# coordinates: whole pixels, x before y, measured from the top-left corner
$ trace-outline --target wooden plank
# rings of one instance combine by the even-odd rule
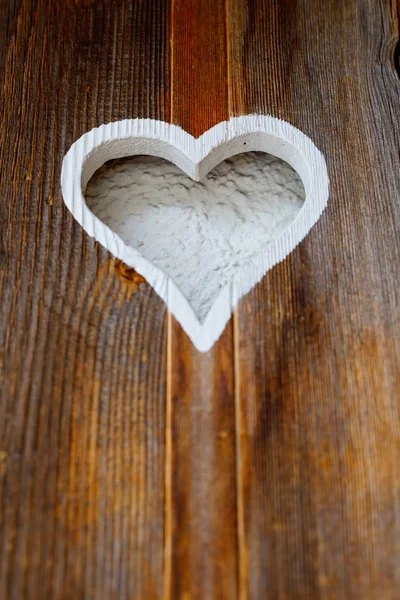
[[[223,335],[209,353],[198,353],[173,317],[169,316],[167,423],[167,445],[165,594],[166,598],[235,598],[237,591],[236,479],[235,472],[235,430],[232,328],[229,324]],[[172,121],[196,137],[218,122],[226,119],[228,106],[226,70],[225,10],[223,0],[201,2],[177,0],[173,3],[172,22],[171,73]]]
[[[208,354],[200,354],[191,347],[189,340],[172,319],[170,325],[168,410],[167,427],[166,556],[165,589],[167,598],[235,598],[237,583],[236,501],[235,486],[235,430],[232,369],[233,359],[232,333],[230,327],[225,331],[219,343]]]
[[[397,598],[400,584],[400,511],[399,316],[398,289],[400,193],[399,178],[399,81],[392,58],[400,35],[395,3],[381,1],[321,2],[310,0],[295,2],[229,0],[228,28],[232,113],[266,112],[289,121],[310,136],[326,156],[331,183],[330,206],[305,240],[285,261],[273,269],[241,303],[235,321],[236,373],[238,424],[238,486],[241,596],[251,598]]]
[[[397,598],[399,586],[399,365],[398,272],[399,256],[399,83],[393,57],[399,36],[397,4],[376,0],[280,2],[276,0],[175,2],[171,10],[167,1],[99,2],[0,0],[0,74],[5,81],[0,94],[0,198],[0,285],[2,314],[0,333],[0,596],[9,598],[166,597]],[[136,116],[173,120],[195,135],[233,114],[263,111],[286,119],[309,134],[326,155],[332,184],[329,209],[304,242],[285,262],[273,269],[245,299],[220,340],[208,354],[198,354],[171,316],[167,336],[164,305],[147,285],[85,236],[63,207],[59,186],[60,161],[69,145],[85,131],[102,122]],[[173,78],[169,82],[170,42]]]
[[[172,0],[171,33],[171,121],[196,137],[217,123],[226,120],[228,113],[227,49],[226,44],[225,5],[223,0],[197,2],[193,0]]]
[[[110,120],[138,116],[168,118],[168,75],[169,7],[167,2],[87,2],[27,0],[6,5],[7,35],[1,37],[4,81],[0,102],[1,248],[0,398],[0,535],[2,551],[0,559],[0,597],[5,598],[66,598],[161,597],[163,572],[166,313],[163,303],[147,284],[134,282],[134,276],[85,235],[62,204],[59,181],[62,157],[71,143],[90,128]]]

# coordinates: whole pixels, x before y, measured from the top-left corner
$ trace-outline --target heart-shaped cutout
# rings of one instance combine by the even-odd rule
[[[64,200],[74,216],[86,231],[115,255],[144,276],[162,298],[199,350],[207,351],[220,335],[239,299],[253,287],[272,266],[284,258],[300,242],[320,216],[328,200],[328,178],[324,158],[308,137],[287,123],[271,117],[258,115],[234,118],[228,122],[220,123],[196,139],[174,125],[146,119],[127,120],[102,126],[82,136],[71,148],[64,159],[62,173],[62,188]],[[289,198],[281,205],[271,195],[263,202],[251,197],[251,186],[246,188],[247,199],[244,203],[234,199],[235,191],[231,189],[220,210],[225,210],[230,200],[236,218],[218,220],[218,207],[209,206],[202,216],[206,218],[213,212],[214,226],[208,227],[203,250],[212,262],[210,269],[219,268],[222,275],[207,278],[206,285],[196,286],[194,272],[197,240],[193,236],[193,247],[190,247],[190,227],[201,227],[201,211],[194,220],[189,218],[190,226],[186,232],[186,245],[182,246],[182,269],[171,278],[168,267],[169,254],[173,264],[177,258],[176,249],[179,245],[179,225],[175,237],[170,235],[170,242],[160,239],[163,260],[157,259],[157,246],[146,252],[146,259],[139,248],[126,243],[130,241],[120,224],[114,228],[121,234],[125,241],[90,211],[83,196],[83,191],[94,172],[109,159],[137,155],[149,155],[163,158],[171,162],[172,175],[183,178],[176,166],[196,182],[205,177],[216,165],[220,165],[212,174],[226,175],[227,165],[219,164],[226,159],[240,154],[228,164],[228,171],[237,164],[245,176],[244,163],[253,162],[253,174],[257,169],[257,154],[241,154],[252,150],[268,153],[289,163],[299,175],[304,185],[305,199],[303,205],[296,190],[287,190]],[[164,213],[159,212],[159,235],[168,236],[168,226],[163,227],[163,219],[167,218],[168,208],[174,208],[174,198],[163,201]],[[237,236],[229,251],[224,251],[223,244],[231,236]],[[218,252],[214,251],[219,234],[221,243]],[[259,215],[255,209],[258,203],[260,207]],[[269,192],[265,181],[265,194]],[[169,216],[174,219],[173,210]]]
[[[287,163],[269,154],[257,152],[234,155],[220,163],[199,182],[192,180],[174,164],[158,157],[138,156],[108,162],[95,173],[89,182],[85,192],[86,203],[92,212],[127,244],[140,252],[147,260],[167,274],[184,294],[194,311],[199,323],[203,323],[221,289],[226,286],[239,270],[280,234],[294,219],[304,203],[305,195],[300,177]]]

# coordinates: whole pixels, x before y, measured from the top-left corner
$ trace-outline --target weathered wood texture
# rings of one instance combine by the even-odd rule
[[[174,318],[169,316],[168,420],[167,429],[168,443],[166,489],[171,491],[166,503],[166,532],[165,593],[167,598],[235,598],[237,594],[237,537],[234,374],[232,323],[228,325],[222,337],[206,355],[197,351]],[[215,124],[228,118],[227,56],[224,2],[186,0],[173,3],[171,41],[171,119],[196,137]]]
[[[4,83],[0,99],[1,298],[0,539],[0,598],[65,598],[160,597],[162,593],[165,465],[166,312],[162,302],[146,283],[138,285],[116,261],[82,232],[63,205],[59,182],[62,157],[73,141],[93,126],[123,117],[146,116],[168,119],[169,6],[160,2],[91,2],[26,0],[18,3],[3,2],[0,10]]]
[[[326,156],[331,184],[330,202],[324,215],[301,245],[242,301],[236,316],[239,499],[242,515],[242,587],[252,597],[397,598],[400,587],[400,464],[399,281],[400,187],[399,172],[400,82],[393,65],[393,55],[400,31],[395,6],[383,1],[309,2],[236,2],[230,12],[233,113],[262,111],[287,120],[310,136]]]
[[[400,196],[399,167],[400,82],[394,63],[400,28],[396,2],[388,0],[265,0],[163,1],[0,0],[0,71],[4,84],[0,93],[1,302],[0,341],[0,597],[13,598],[398,598],[400,586],[400,333],[398,292]],[[196,135],[228,116],[261,111],[287,120],[307,133],[326,155],[331,183],[330,207],[303,243],[243,300],[219,342],[206,356],[198,354],[152,290],[81,232],[63,206],[59,187],[60,162],[69,145],[84,132],[103,122],[137,116],[171,120]]]

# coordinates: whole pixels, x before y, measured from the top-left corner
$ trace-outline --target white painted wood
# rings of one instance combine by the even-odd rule
[[[309,138],[288,123],[268,116],[256,115],[235,118],[217,125],[196,139],[176,126],[157,121],[144,119],[128,120],[103,125],[82,136],[71,148],[64,158],[62,172],[62,189],[64,200],[69,209],[88,234],[94,237],[114,255],[143,275],[165,302],[187,333],[196,347],[201,351],[209,350],[224,328],[240,298],[252,288],[273,265],[284,259],[305,236],[324,210],[328,199],[328,181],[326,165],[323,157]],[[91,212],[85,202],[83,191],[94,172],[108,160],[133,155],[148,155],[162,157],[172,162],[197,182],[224,159],[245,151],[260,151],[272,154],[287,162],[297,171],[304,185],[306,199],[301,209],[287,227],[246,263],[241,266],[221,290],[204,320],[200,322],[188,300],[169,275],[146,259],[138,250],[128,245]]]

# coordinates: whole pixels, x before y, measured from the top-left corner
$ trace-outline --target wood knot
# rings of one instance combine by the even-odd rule
[[[145,278],[143,277],[132,268],[128,266],[120,260],[118,259],[115,264],[115,270],[117,274],[123,281],[136,284],[136,286],[146,282]]]

